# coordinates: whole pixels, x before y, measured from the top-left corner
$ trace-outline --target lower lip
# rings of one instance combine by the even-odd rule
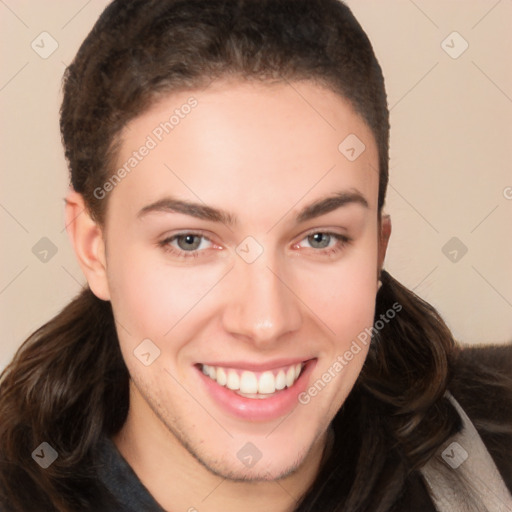
[[[217,382],[206,376],[202,373],[201,369],[196,367],[198,373],[208,392],[213,399],[223,410],[237,418],[252,421],[266,421],[273,420],[288,414],[298,405],[298,396],[306,389],[309,377],[316,363],[316,359],[306,362],[301,374],[292,387],[283,390],[268,398],[260,399],[252,399],[241,396],[224,386],[220,386]]]

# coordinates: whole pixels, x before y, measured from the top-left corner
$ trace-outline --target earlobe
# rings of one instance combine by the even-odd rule
[[[66,229],[79,263],[91,290],[97,297],[103,300],[110,300],[110,296],[107,277],[107,270],[105,252],[105,246],[102,228],[94,221],[87,209],[82,195],[72,190],[66,196],[65,217]]]
[[[379,245],[378,254],[378,270],[379,274],[383,267],[388,245],[392,230],[391,219],[389,215],[383,215],[380,221]]]

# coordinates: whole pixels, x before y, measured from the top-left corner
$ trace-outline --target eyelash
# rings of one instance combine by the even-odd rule
[[[166,238],[157,244],[165,251],[179,258],[198,258],[205,250],[184,251],[175,248],[170,244],[181,237],[192,236],[199,237],[210,242],[212,241],[201,232],[191,232],[193,231],[179,233]],[[337,233],[326,231],[314,231],[305,235],[298,243],[294,244],[294,247],[298,245],[304,240],[316,234],[320,234],[334,238],[337,242],[334,247],[330,247],[319,250],[312,248],[315,252],[327,257],[332,256],[338,253],[351,243],[352,239],[344,235]]]

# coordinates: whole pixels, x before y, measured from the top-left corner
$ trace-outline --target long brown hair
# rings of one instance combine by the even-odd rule
[[[90,213],[101,225],[108,201],[99,199],[95,192],[113,173],[122,128],[166,93],[208,85],[209,81],[228,76],[243,80],[282,81],[314,80],[348,99],[373,132],[379,151],[379,213],[384,204],[388,178],[389,116],[383,77],[369,40],[349,9],[338,0],[116,0],[104,11],[65,74],[61,121],[61,130],[73,188],[83,195]],[[99,300],[87,287],[64,310],[28,338],[0,377],[0,487],[11,510],[42,511],[100,510],[94,470],[95,451],[102,436],[110,436],[119,431],[127,416],[129,377],[119,347],[111,304]],[[374,329],[368,357],[356,386],[333,421],[334,443],[313,486],[303,497],[296,511],[388,511],[411,471],[421,466],[458,426],[457,418],[443,396],[448,384],[455,344],[450,332],[435,310],[384,271],[376,302],[376,319],[399,303],[401,311],[381,329]],[[47,469],[40,468],[31,458],[32,451],[45,440],[58,452],[58,459]]]

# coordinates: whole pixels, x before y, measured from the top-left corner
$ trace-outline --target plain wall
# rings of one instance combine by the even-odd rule
[[[510,62],[512,35],[512,1],[479,0],[352,0],[347,2],[369,35],[385,74],[391,113],[391,176],[386,209],[393,219],[393,232],[385,268],[439,310],[458,340],[466,344],[512,341],[512,143],[512,69]],[[84,280],[64,231],[63,209],[68,180],[58,126],[61,75],[107,2],[103,0],[26,2],[19,0],[0,2],[2,61],[0,73],[1,144],[0,227],[3,238],[0,274],[0,311],[1,325],[0,370],[8,363],[18,346],[31,332],[55,315],[80,289]],[[41,58],[55,43],[41,32],[48,32],[59,46],[48,58]],[[40,261],[46,251],[47,261]]]

